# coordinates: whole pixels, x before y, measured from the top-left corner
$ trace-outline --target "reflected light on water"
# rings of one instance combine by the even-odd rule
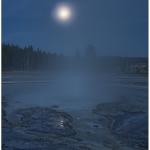
[[[61,118],[62,119],[58,120],[57,125],[57,127],[62,128],[64,128],[64,120]]]

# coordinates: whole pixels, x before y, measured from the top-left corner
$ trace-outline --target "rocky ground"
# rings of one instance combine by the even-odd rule
[[[86,142],[79,138],[73,124],[73,118],[68,114],[64,112],[56,110],[52,108],[46,108],[38,107],[21,109],[14,112],[11,116],[7,117],[5,109],[5,105],[3,105],[3,127],[2,131],[3,149],[6,150],[86,150],[97,149],[96,146],[90,144]]]
[[[133,104],[133,103],[126,101],[124,102],[106,103],[97,105],[95,109],[92,111],[97,115],[97,119],[99,123],[99,124],[103,124],[103,126],[107,127],[112,134],[123,144],[127,145],[137,150],[144,150],[148,149],[148,117],[147,106],[145,106],[145,103],[139,102]]]
[[[3,128],[2,131],[2,136],[3,150],[134,150],[146,150],[148,146],[147,140],[148,138],[148,126],[147,110],[146,106],[139,102],[140,103],[133,104],[130,102],[125,101],[124,103],[119,102],[109,103],[105,103],[97,105],[90,113],[87,120],[79,119],[59,109],[57,105],[50,108],[40,107],[35,107],[25,108],[17,110],[8,116],[6,112],[7,105],[7,101],[3,96],[2,123]]]

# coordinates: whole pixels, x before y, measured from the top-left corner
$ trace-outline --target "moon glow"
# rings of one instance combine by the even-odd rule
[[[54,11],[54,16],[56,20],[62,23],[66,23],[71,21],[73,18],[73,9],[70,5],[66,4],[61,4],[57,5]]]

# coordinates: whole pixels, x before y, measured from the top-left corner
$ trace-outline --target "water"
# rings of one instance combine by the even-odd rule
[[[4,73],[2,80],[2,92],[3,96],[6,96],[9,102],[9,111],[12,111],[18,108],[34,106],[50,106],[57,105],[66,111],[71,110],[77,111],[80,110],[90,109],[100,103],[105,102],[117,101],[125,98],[130,99],[133,101],[139,100],[143,100],[143,101],[147,100],[147,77],[143,76],[133,75],[125,75],[103,74],[95,74],[79,72],[74,73],[70,71],[66,72],[57,73],[51,72],[52,73],[46,72],[42,73],[38,72],[18,72]]]

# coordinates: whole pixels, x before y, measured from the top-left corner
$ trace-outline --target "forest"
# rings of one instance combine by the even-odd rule
[[[80,56],[80,52],[76,52],[74,56],[65,56],[62,54],[53,53],[44,51],[39,49],[35,49],[31,46],[30,45],[26,47],[22,48],[16,45],[10,44],[2,44],[2,70],[5,71],[20,71],[47,70],[53,70],[70,68],[71,69],[80,69],[84,70],[86,69],[90,69],[98,71],[105,71],[129,73],[142,73],[147,74],[148,72],[148,58],[146,57],[131,57],[109,56],[97,56],[96,53],[96,49],[92,46],[88,46],[85,50],[84,56]]]
[[[59,65],[63,59],[65,57],[61,54],[59,55],[55,53],[49,53],[42,51],[39,49],[35,49],[31,46],[29,46],[22,48],[18,46],[14,45],[6,44],[2,44],[2,69],[5,70],[31,70],[44,69],[45,67],[49,67],[50,69],[58,67],[56,65],[56,64]]]

